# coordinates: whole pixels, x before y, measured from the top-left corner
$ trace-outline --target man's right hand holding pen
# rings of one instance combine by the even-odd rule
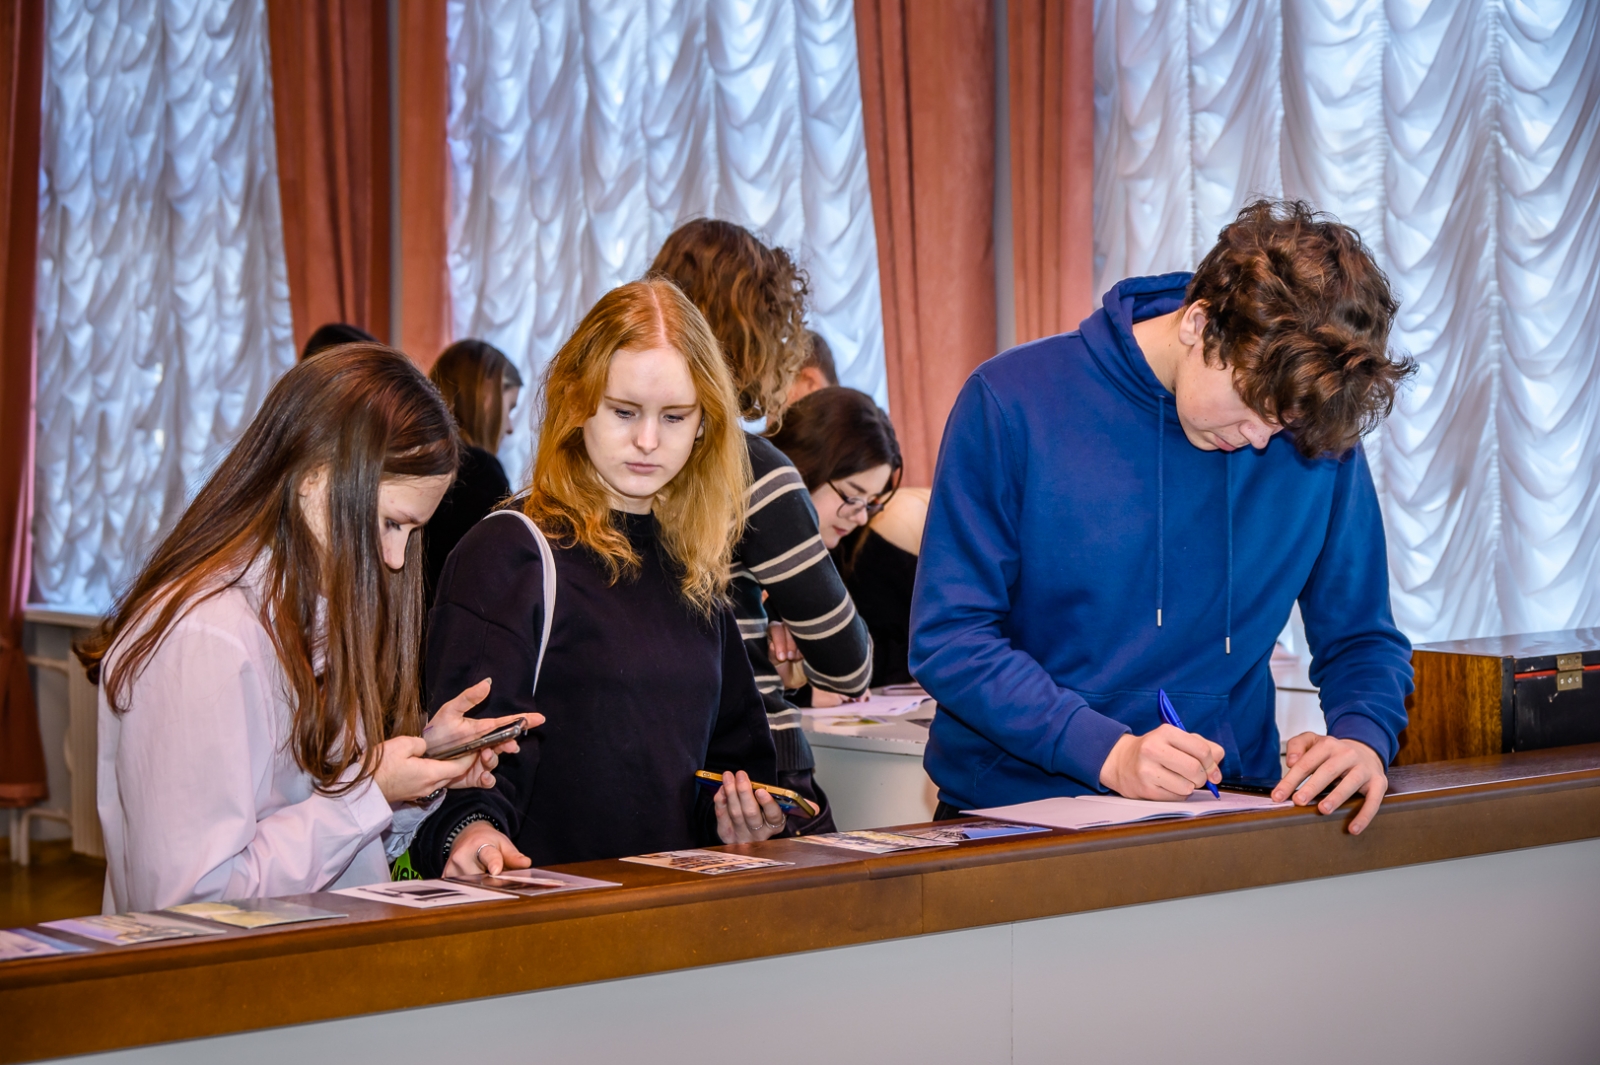
[[[1144,735],[1125,734],[1114,745],[1100,770],[1100,783],[1119,795],[1130,798],[1175,801],[1184,800],[1196,789],[1221,782],[1220,764],[1226,753],[1221,746],[1203,737],[1164,723]]]

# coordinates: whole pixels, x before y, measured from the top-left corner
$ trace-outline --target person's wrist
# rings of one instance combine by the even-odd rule
[[[1134,739],[1130,732],[1118,738],[1103,762],[1099,776],[1099,784],[1114,792],[1121,793],[1122,773],[1122,763]]]
[[[498,830],[499,827],[487,813],[477,812],[468,815],[451,830],[444,841],[442,849],[444,861],[448,863],[455,847],[460,838],[472,825],[480,823],[487,824],[491,829]]]

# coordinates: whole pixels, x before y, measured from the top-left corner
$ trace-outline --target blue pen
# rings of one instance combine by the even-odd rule
[[[1158,689],[1158,699],[1160,716],[1163,722],[1185,732],[1188,731],[1183,724],[1165,691]],[[1207,781],[1206,786],[1214,797],[1221,798],[1218,786]]]

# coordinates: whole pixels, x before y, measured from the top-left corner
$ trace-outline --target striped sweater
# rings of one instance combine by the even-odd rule
[[[768,711],[780,772],[813,768],[811,753],[800,726],[801,712],[783,698],[783,685],[768,655],[767,630],[769,620],[786,622],[804,659],[805,673],[815,686],[846,695],[861,694],[869,685],[872,663],[871,639],[820,537],[818,517],[800,475],[791,462],[766,438],[746,434],[754,481],[747,494],[746,529],[734,552],[730,596],[743,640]]]

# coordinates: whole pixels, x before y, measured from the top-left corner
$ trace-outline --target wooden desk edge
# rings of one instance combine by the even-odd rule
[[[23,1061],[267,1028],[1091,910],[1600,837],[1600,746],[1545,765],[1543,776],[1494,776],[1509,757],[1487,759],[1477,783],[1459,783],[1479,767],[1455,767],[1449,786],[1398,793],[1362,838],[1345,834],[1349,810],[1330,816],[1294,809],[970,843],[945,852],[834,859],[772,872],[654,883],[552,899],[404,915],[282,934],[229,936],[216,941],[9,964],[0,969],[0,1025],[11,1033],[0,1047],[0,1061]],[[775,841],[740,850],[778,852],[807,845]],[[152,1000],[169,1004],[153,1018],[139,1006]],[[429,981],[393,979],[405,971],[427,972]]]

